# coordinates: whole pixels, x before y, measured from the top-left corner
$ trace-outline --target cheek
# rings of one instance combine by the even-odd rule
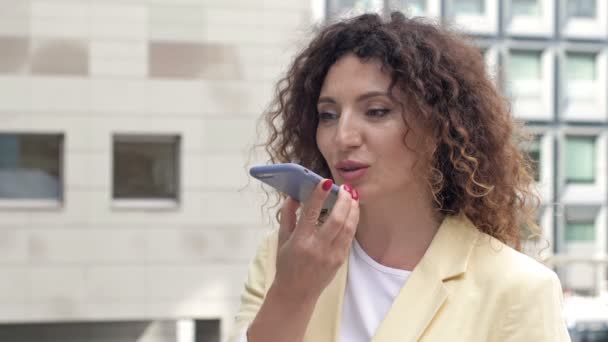
[[[327,160],[328,146],[329,146],[328,142],[327,135],[322,129],[317,129],[316,132],[316,143],[319,150],[322,156]]]
[[[403,179],[404,177],[411,178],[413,177],[414,167],[419,158],[418,154],[413,150],[414,144],[408,136],[407,147],[404,141],[404,135],[396,132],[385,147],[384,150],[387,152],[384,157],[390,169],[391,174],[399,179]]]

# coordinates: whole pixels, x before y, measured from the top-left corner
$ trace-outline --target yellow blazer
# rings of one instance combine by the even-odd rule
[[[417,341],[570,341],[562,316],[562,293],[559,281],[555,273],[539,263],[481,232],[463,214],[446,218],[442,223],[428,250],[415,268],[372,338],[372,342]],[[236,316],[235,329],[228,341],[237,341],[236,336],[247,328],[257,313],[274,278],[278,238],[276,230],[263,241],[251,266],[241,301],[241,307]],[[319,298],[305,333],[304,342],[322,342],[339,341],[341,313],[348,267],[346,262]]]

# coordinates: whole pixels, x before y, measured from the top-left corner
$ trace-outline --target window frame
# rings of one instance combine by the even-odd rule
[[[543,166],[545,159],[544,157],[543,144],[544,135],[540,133],[536,133],[538,134],[534,134],[527,147],[526,148],[526,153],[530,159],[531,162],[535,162],[536,165],[530,165],[535,169],[536,173],[533,176],[535,182],[539,183],[543,181]],[[538,160],[533,159],[530,154],[531,147],[537,144],[538,154]]]
[[[559,26],[561,29],[563,35],[569,38],[582,39],[605,39],[608,32],[608,1],[602,0],[596,1],[596,13],[597,15],[595,19],[583,18],[572,18],[568,17],[567,8],[567,2],[570,0],[560,0],[560,11],[561,15],[560,20],[561,24]]]
[[[585,205],[577,204],[566,204],[565,210],[560,223],[562,227],[560,240],[563,246],[571,245],[582,244],[586,245],[591,244],[594,249],[600,249],[604,246],[602,239],[597,239],[601,236],[598,236],[598,223],[601,223],[600,217],[601,209],[601,205],[595,204],[596,205],[584,204]],[[591,223],[594,228],[594,240],[567,240],[567,228],[569,223]],[[595,253],[595,250],[588,252]]]
[[[598,136],[593,135],[577,134],[568,134],[564,136],[564,148],[563,152],[564,158],[564,163],[568,162],[567,147],[569,139],[574,138],[589,140],[593,141],[593,152],[594,156],[592,159],[593,163],[592,168],[593,175],[592,179],[576,180],[570,179],[567,173],[565,164],[563,169],[564,175],[564,180],[567,185],[589,185],[596,184],[598,180],[599,175],[597,171],[598,165],[598,144],[599,140]]]
[[[110,185],[109,194],[113,209],[161,209],[174,210],[179,208],[181,202],[182,192],[182,175],[183,169],[181,164],[183,149],[183,137],[178,133],[112,133],[110,159]],[[166,142],[173,143],[174,154],[175,176],[174,180],[176,189],[175,198],[119,198],[115,197],[114,170],[114,166],[116,162],[114,156],[116,144],[121,142],[158,143]]]
[[[313,23],[321,23],[333,18],[330,14],[329,9],[331,0],[320,0],[322,1],[312,0],[312,6],[311,4]],[[427,18],[438,19],[441,17],[441,4],[442,0],[426,0],[426,11],[415,17],[422,16]],[[395,9],[389,6],[390,0],[376,0],[376,7],[375,12],[380,13],[386,12]]]
[[[387,0],[369,0],[370,4],[371,10],[366,13],[370,12],[381,13],[386,9]],[[331,4],[332,0],[325,0],[323,3],[323,7],[324,19],[334,18],[335,16],[330,11]],[[345,18],[363,13],[356,12],[351,9],[345,13],[338,15],[337,18]]]
[[[608,92],[608,64],[606,51],[592,46],[587,48],[578,46],[568,45],[559,55],[559,77],[560,81],[558,86],[559,98],[559,108],[558,112],[561,119],[565,121],[582,122],[604,122],[608,121],[608,100],[606,95]],[[578,102],[571,100],[568,96],[567,59],[569,53],[591,54],[595,55],[595,80],[593,90],[595,93],[593,99],[589,102]]]
[[[555,61],[555,52],[553,47],[545,46],[539,46],[535,44],[518,43],[505,47],[504,60],[505,77],[503,81],[503,88],[506,95],[512,100],[512,109],[513,113],[516,118],[530,121],[552,121],[555,115],[554,106],[554,99],[555,93],[553,85],[555,77],[554,69]],[[525,108],[519,108],[515,97],[511,92],[510,84],[511,80],[509,69],[510,58],[513,51],[522,51],[540,52],[540,58],[541,75],[540,84],[540,98],[539,100],[540,110],[528,110],[524,111]]]
[[[540,16],[513,15],[511,7],[511,0],[503,2],[503,20],[505,24],[505,29],[508,34],[512,36],[551,37],[554,33],[555,11],[555,0],[538,0],[540,4],[542,12]]]
[[[597,232],[596,225],[594,220],[570,220],[566,219],[564,223],[564,241],[566,244],[577,243],[595,243],[597,236]],[[593,238],[589,240],[585,239],[586,240],[576,239],[569,239],[568,236],[569,227],[572,225],[578,225],[584,224],[588,225],[587,224],[591,226],[593,230]]]
[[[28,135],[36,135],[55,136],[59,138],[58,145],[58,149],[59,153],[58,158],[58,165],[59,175],[58,180],[60,184],[60,193],[58,198],[41,199],[31,198],[24,198],[20,199],[14,198],[6,198],[0,197],[0,208],[15,209],[60,209],[64,206],[66,194],[66,167],[65,163],[66,157],[66,150],[65,146],[66,138],[65,133],[60,131],[1,131],[0,134],[5,135],[15,135],[19,136]]]
[[[459,14],[455,13],[454,4],[454,0],[446,0],[446,17],[450,19],[465,31],[468,33],[475,35],[496,35],[498,32],[499,5],[497,1],[491,0],[483,0],[485,13],[479,15],[471,14]]]
[[[497,88],[500,88],[501,84],[501,68],[499,62],[501,58],[500,48],[491,42],[493,41],[483,40],[478,40],[478,44],[477,47],[482,55],[485,66],[486,73],[490,79]]]

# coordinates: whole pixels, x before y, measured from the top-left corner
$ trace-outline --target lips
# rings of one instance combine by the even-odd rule
[[[367,172],[369,165],[361,162],[350,160],[344,160],[336,164],[335,167],[339,174],[342,179],[346,182],[351,183],[358,180],[364,176]]]

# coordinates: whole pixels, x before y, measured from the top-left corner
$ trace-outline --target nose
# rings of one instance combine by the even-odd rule
[[[355,148],[361,145],[362,141],[361,126],[357,119],[357,117],[351,113],[345,113],[343,112],[339,119],[336,133],[335,138],[335,142],[337,146],[341,149],[350,149]]]

